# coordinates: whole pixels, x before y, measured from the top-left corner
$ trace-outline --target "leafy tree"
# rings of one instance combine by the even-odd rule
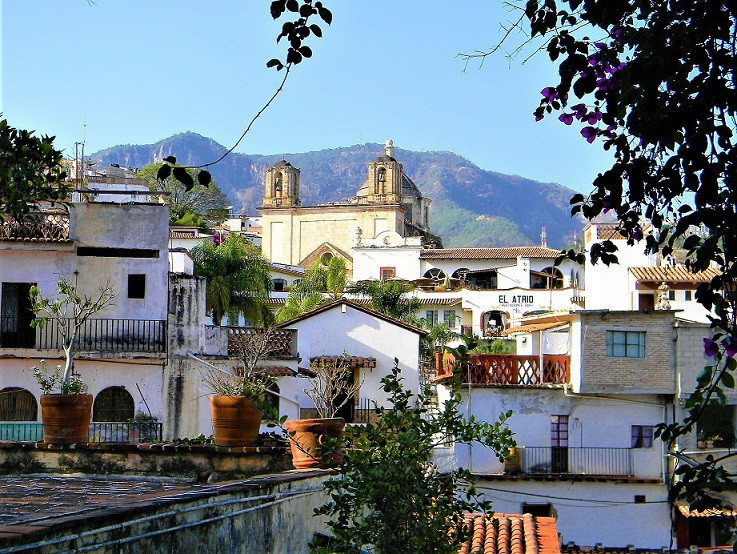
[[[420,300],[408,294],[415,289],[411,283],[402,281],[388,281],[366,280],[356,283],[348,288],[348,292],[367,297],[373,309],[393,317],[418,324],[416,314],[420,308]]]
[[[260,250],[241,235],[231,233],[219,246],[210,241],[206,241],[192,249],[191,254],[194,260],[194,275],[204,276],[207,282],[206,301],[206,309],[211,316],[215,325],[220,325],[224,315],[242,315],[254,325],[269,325],[272,321],[273,317],[267,303],[272,287],[269,264],[261,255]]]
[[[227,216],[228,199],[213,180],[205,185],[195,181],[199,172],[192,169],[186,169],[187,174],[192,178],[193,185],[189,188],[171,175],[163,179],[158,179],[158,173],[163,164],[162,162],[157,162],[148,165],[141,169],[136,176],[146,181],[150,190],[155,191],[169,192],[170,218],[170,225],[193,225],[200,226],[206,223],[221,223]]]
[[[62,153],[53,147],[54,137],[43,136],[39,138],[34,136],[32,131],[17,129],[11,126],[3,118],[0,122],[0,222],[4,213],[17,220],[30,212],[34,205],[41,201],[60,202],[66,198],[69,188],[64,181],[66,175],[62,167]]]
[[[432,451],[451,435],[459,443],[480,443],[498,453],[500,457],[514,444],[513,434],[504,423],[511,413],[503,413],[493,425],[464,417],[458,410],[461,400],[459,378],[454,379],[450,398],[434,411],[435,397],[429,385],[416,397],[402,386],[397,359],[395,365],[391,374],[382,379],[382,388],[389,396],[391,408],[375,408],[379,417],[377,423],[347,428],[344,440],[342,458],[337,468],[340,473],[324,482],[331,500],[316,510],[316,515],[328,516],[332,539],[326,550],[333,552],[353,552],[363,548],[380,553],[409,552],[456,552],[469,535],[463,516],[469,512],[488,513],[491,507],[473,488],[474,477],[468,470],[460,469],[442,473],[432,463]]]
[[[572,212],[591,218],[610,211],[618,217],[619,231],[631,244],[642,242],[647,251],[669,255],[682,244],[688,269],[696,272],[715,265],[720,274],[697,288],[696,299],[713,314],[714,336],[705,340],[705,353],[713,359],[700,376],[694,393],[686,404],[688,414],[683,422],[659,427],[660,436],[667,444],[694,430],[707,405],[719,411],[727,404],[724,389],[735,388],[737,330],[734,293],[737,276],[737,250],[732,239],[737,218],[737,179],[735,65],[737,42],[737,3],[718,0],[697,0],[666,2],[631,0],[620,2],[530,0],[520,7],[518,24],[529,27],[531,43],[525,41],[518,51],[528,45],[545,50],[559,69],[560,81],[542,89],[542,99],[534,114],[538,120],[555,113],[563,124],[579,126],[582,138],[614,153],[613,165],[594,180],[592,193],[571,198]],[[698,509],[719,505],[719,500],[707,493],[733,484],[722,465],[725,457],[711,458],[699,464],[676,452],[672,453],[685,462],[676,472],[681,477],[671,491],[671,498],[680,495]],[[589,256],[606,264],[617,262],[616,248],[609,240],[593,246]],[[564,255],[582,262],[585,254],[569,251]],[[497,49],[468,56],[482,58]],[[646,224],[651,225],[652,232],[645,234]]]
[[[332,256],[326,264],[319,258],[306,273],[303,279],[291,288],[287,297],[285,305],[277,311],[276,317],[279,322],[286,321],[314,309],[332,300],[337,300],[341,298],[347,285],[347,268],[345,260],[337,256]]]

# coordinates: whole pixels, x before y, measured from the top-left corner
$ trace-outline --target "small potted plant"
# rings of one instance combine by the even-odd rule
[[[253,328],[230,337],[230,348],[235,351],[242,364],[230,371],[212,367],[204,373],[203,380],[211,391],[210,401],[215,444],[221,446],[247,446],[253,444],[258,436],[263,414],[272,419],[278,419],[278,414],[271,413],[272,408],[264,399],[275,379],[256,366],[259,360],[274,351],[277,347],[272,339],[273,329],[257,329]]]
[[[312,379],[310,389],[305,389],[305,393],[314,403],[319,418],[285,421],[285,427],[289,434],[294,467],[298,469],[307,469],[327,466],[326,462],[333,463],[339,461],[340,457],[338,453],[345,426],[345,420],[340,417],[335,417],[339,409],[352,399],[360,388],[361,382],[350,382],[350,370],[346,365],[347,355],[336,357],[337,362],[325,361],[311,364],[316,375]],[[325,460],[321,451],[326,438],[336,440],[333,453],[326,456],[330,459]]]
[[[87,320],[94,314],[112,304],[114,296],[111,286],[107,285],[100,288],[99,295],[92,297],[78,294],[75,286],[61,279],[57,284],[57,290],[54,296],[45,298],[41,297],[39,287],[31,286],[30,295],[33,304],[32,308],[35,316],[30,326],[41,328],[53,320],[61,340],[61,346],[65,354],[65,364],[63,370],[60,364],[51,375],[47,372],[45,359],[41,361],[41,368],[32,368],[42,390],[42,395],[40,400],[45,443],[68,444],[87,442],[91,415],[93,396],[85,393],[85,385],[81,378],[73,373],[75,349],[80,331]],[[54,392],[58,382],[59,393]]]

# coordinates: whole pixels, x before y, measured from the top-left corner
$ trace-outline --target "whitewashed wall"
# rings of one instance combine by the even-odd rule
[[[349,305],[341,304],[303,320],[290,324],[289,328],[298,329],[298,348],[302,365],[308,365],[310,358],[325,355],[340,355],[345,352],[352,356],[373,357],[377,359],[377,367],[373,369],[361,369],[362,383],[359,398],[375,400],[380,404],[385,403],[387,397],[380,389],[380,379],[391,372],[395,357],[399,359],[399,364],[405,387],[417,393],[419,386],[419,334],[415,332],[357,309]],[[303,407],[313,407],[312,402],[302,393],[298,400]]]

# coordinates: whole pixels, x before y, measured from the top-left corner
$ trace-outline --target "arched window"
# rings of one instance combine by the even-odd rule
[[[325,252],[320,256],[320,260],[322,264],[327,266],[330,261],[333,257],[333,254],[330,252]]]
[[[124,422],[134,418],[135,404],[133,398],[124,387],[119,386],[105,388],[96,396],[93,406],[93,421],[98,422]]]
[[[277,173],[274,178],[274,196],[278,198],[282,197],[282,182],[283,178],[282,173]]]
[[[468,268],[462,267],[464,268],[459,268],[454,271],[451,276],[452,278],[457,279],[462,279],[465,277],[465,273],[470,270]]]
[[[536,289],[559,289],[563,288],[563,275],[559,269],[551,266],[545,268],[541,271],[537,272],[532,272],[533,274],[531,280],[531,288]]]
[[[37,402],[32,393],[25,389],[17,387],[10,387],[0,390],[0,421],[36,421],[37,417]]]
[[[278,292],[283,291],[287,288],[288,284],[288,283],[285,279],[281,278],[274,278],[273,280],[272,278],[273,287],[273,291]]]
[[[432,279],[437,281],[441,281],[446,278],[446,274],[442,270],[438,268],[433,268],[427,271],[422,277]]]

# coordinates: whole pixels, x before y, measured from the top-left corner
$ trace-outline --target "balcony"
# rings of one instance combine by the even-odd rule
[[[566,355],[542,355],[542,363],[539,355],[508,355],[486,354],[472,354],[467,361],[463,362],[457,371],[461,374],[462,382],[466,384],[494,386],[516,386],[537,387],[567,384],[570,380],[570,357]],[[449,352],[442,356],[438,354],[436,358],[436,379],[440,380],[452,376],[455,359]]]
[[[585,447],[518,447],[521,451],[521,466],[515,469],[524,474],[555,474],[578,475],[611,476],[634,476],[633,449],[629,448]]]
[[[69,235],[69,214],[63,210],[53,210],[55,211],[33,212],[21,219],[15,219],[7,215],[3,216],[4,220],[0,221],[0,241],[27,242],[70,242]]]
[[[81,327],[75,341],[76,350],[82,352],[129,352],[162,353],[166,352],[166,320],[111,319],[88,319]],[[50,349],[55,350],[62,349],[62,339],[59,329],[60,323],[52,319],[41,328],[31,328],[32,318],[14,317],[0,317],[0,348],[22,348],[42,350]],[[71,321],[67,320],[64,324],[71,326]]]

